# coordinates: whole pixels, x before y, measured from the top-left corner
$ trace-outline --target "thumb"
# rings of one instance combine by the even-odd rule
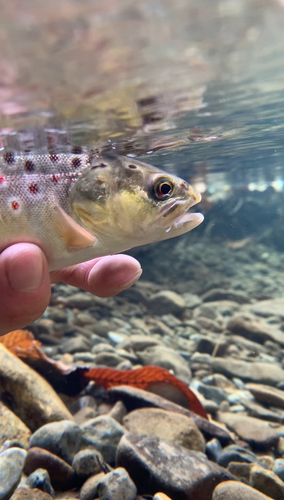
[[[20,243],[11,246],[4,250],[0,255],[0,336],[12,330],[25,327],[36,319],[43,313],[49,302],[50,298],[50,279],[46,257],[39,247],[33,244],[25,243]]]

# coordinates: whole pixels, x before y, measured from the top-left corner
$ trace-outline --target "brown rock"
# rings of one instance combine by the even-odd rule
[[[279,436],[275,429],[271,428],[268,422],[252,417],[235,414],[228,412],[218,412],[217,419],[220,422],[224,423],[242,439],[250,444],[254,447],[264,449],[269,449],[274,446],[277,446]]]
[[[105,474],[106,473],[102,472],[93,476],[92,476],[85,482],[80,491],[80,500],[93,500],[97,497],[97,493],[98,485],[103,478],[104,478]]]
[[[188,384],[191,379],[191,371],[185,359],[173,349],[169,347],[165,346],[156,345],[148,348],[142,351],[136,352],[136,355],[143,365],[155,365],[170,370],[179,378],[184,382]]]
[[[220,484],[215,488],[213,495],[212,500],[271,500],[271,497],[264,495],[253,488],[240,482],[232,481],[228,481]]]
[[[254,488],[276,500],[284,500],[284,483],[273,471],[265,469],[259,465],[255,465],[251,468],[250,479],[250,483]]]
[[[37,469],[39,468],[46,469],[49,474],[51,483],[54,489],[67,489],[73,486],[73,477],[74,475],[72,467],[63,460],[51,453],[41,448],[33,447],[28,452],[25,464],[24,469],[25,474],[29,475]]]
[[[232,332],[245,337],[256,342],[263,343],[268,340],[278,343],[282,346],[284,346],[284,333],[273,325],[268,325],[265,321],[248,317],[241,315],[234,316],[228,321],[227,326],[228,330],[232,331]]]
[[[52,496],[38,489],[28,489],[20,487],[16,489],[10,500],[52,500]]]
[[[24,448],[28,448],[29,443],[29,439],[31,435],[31,432],[27,426],[11,411],[0,401],[0,448],[6,440],[16,441],[21,444]]]
[[[194,422],[189,417],[161,409],[149,408],[141,409],[130,412],[123,420],[123,424],[128,431],[134,434],[145,434],[149,436],[155,436],[172,442],[178,445],[184,446],[187,449],[205,452],[205,441],[203,436]]]
[[[264,402],[269,405],[278,406],[276,407],[284,408],[284,391],[267,385],[250,383],[251,384],[247,384],[246,388],[252,393],[254,397],[260,401]]]
[[[9,400],[9,405],[17,416],[33,431],[46,423],[61,420],[73,420],[72,416],[62,401],[47,381],[4,347],[1,343],[0,346],[0,397],[4,402]]]

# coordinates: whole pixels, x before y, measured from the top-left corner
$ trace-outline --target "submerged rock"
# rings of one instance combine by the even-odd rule
[[[0,500],[8,500],[11,496],[18,485],[20,481],[27,453],[25,450],[18,448],[10,448],[0,454]]]

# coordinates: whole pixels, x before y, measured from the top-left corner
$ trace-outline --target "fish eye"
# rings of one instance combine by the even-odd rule
[[[172,193],[173,189],[173,185],[169,180],[163,179],[159,179],[155,186],[154,187],[154,191],[157,198],[161,200],[167,199]]]

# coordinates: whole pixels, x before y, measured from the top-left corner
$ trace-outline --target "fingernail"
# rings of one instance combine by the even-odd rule
[[[131,287],[140,277],[142,273],[142,269],[140,268],[139,272],[135,275],[135,277],[131,279],[131,280],[126,283],[122,284],[120,288],[116,290],[118,291],[122,291],[126,289]]]
[[[44,265],[41,251],[39,248],[34,250],[32,255],[28,258],[24,258],[23,252],[18,252],[9,258],[6,265],[7,278],[12,289],[18,292],[30,293],[35,291],[39,288],[43,281],[43,275]]]

